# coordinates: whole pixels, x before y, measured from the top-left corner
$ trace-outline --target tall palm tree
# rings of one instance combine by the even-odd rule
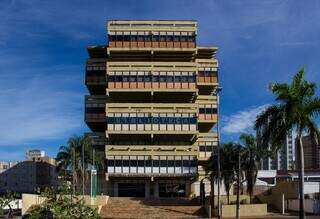
[[[86,169],[88,169],[89,165],[93,165],[93,156],[92,158],[93,144],[92,139],[87,135],[80,136],[75,136],[71,137],[68,141],[67,146],[61,146],[58,153],[56,158],[57,162],[57,168],[58,172],[66,172],[70,169],[72,173],[73,189],[75,193],[77,187],[81,188],[79,184],[80,180],[81,176],[83,180],[82,185],[82,189],[84,189],[84,186],[89,178]],[[101,157],[100,155],[95,158],[96,162],[101,164]]]
[[[244,169],[245,176],[247,183],[247,193],[249,194],[250,198],[250,202],[252,202],[252,197],[254,188],[257,178],[258,170],[261,159],[265,158],[267,155],[266,150],[263,149],[265,148],[258,147],[257,143],[256,138],[254,135],[250,134],[241,134],[240,136],[240,140],[243,146],[242,145],[243,150],[241,156],[242,164],[241,164],[243,171]]]
[[[230,142],[229,143],[223,144],[221,145],[220,152],[220,158],[221,172],[220,170],[221,175],[220,182],[217,183],[219,183],[223,182],[227,193],[227,202],[229,205],[230,199],[230,191],[231,187],[235,180],[236,173],[237,163],[236,163],[237,149],[234,143]],[[213,154],[210,158],[207,169],[207,171],[210,171],[211,175],[211,182],[213,182],[217,180],[217,163],[218,161],[217,154]]]
[[[316,95],[316,84],[306,81],[304,77],[306,72],[302,68],[294,77],[291,84],[281,83],[273,83],[270,85],[270,89],[276,96],[276,103],[269,107],[257,117],[255,127],[257,131],[258,143],[264,147],[269,148],[273,151],[278,151],[283,144],[286,136],[291,130],[295,130],[297,134],[295,140],[297,149],[298,159],[299,180],[300,218],[305,218],[304,201],[304,158],[302,136],[304,133],[308,133],[317,145],[320,139],[320,134],[315,119],[320,114],[320,99]]]

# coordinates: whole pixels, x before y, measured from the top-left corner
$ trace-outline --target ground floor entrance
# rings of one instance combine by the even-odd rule
[[[119,183],[118,186],[118,196],[121,197],[145,197],[145,183]]]
[[[161,179],[163,178],[155,179],[148,178],[138,179],[125,179],[109,179],[108,184],[108,190],[113,192],[107,194],[114,197],[134,197],[157,198],[161,198],[182,197],[189,197],[191,189],[191,180],[187,179]]]

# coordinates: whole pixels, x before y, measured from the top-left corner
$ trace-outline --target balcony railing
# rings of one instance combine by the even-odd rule
[[[106,121],[106,117],[105,113],[86,113],[85,116],[85,120],[88,122],[104,122]]]
[[[197,174],[197,162],[196,157],[192,156],[153,156],[151,160],[149,156],[113,156],[113,158],[108,157],[107,164],[107,170],[108,174],[138,174],[159,175],[166,174],[179,175],[186,174]]]
[[[113,89],[156,89],[196,89],[196,74],[193,72],[133,72],[109,72],[107,80],[108,82],[108,88]]]
[[[193,32],[156,32],[151,35],[147,32],[135,32],[135,34],[130,34],[130,32],[125,32],[120,35],[118,31],[117,35],[109,35],[109,47],[112,48],[196,48],[196,40]]]
[[[102,76],[86,76],[86,84],[89,85],[104,85],[108,84],[106,82],[106,77]]]

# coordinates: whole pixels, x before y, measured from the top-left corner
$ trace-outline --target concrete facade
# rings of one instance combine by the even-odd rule
[[[320,145],[315,144],[310,136],[304,136],[302,139],[303,143],[305,168],[307,170],[320,170]],[[297,154],[296,157],[298,157]]]
[[[215,126],[218,120],[217,111],[218,98],[215,91],[218,85],[218,62],[216,58],[217,47],[199,47],[196,42],[197,32],[197,21],[109,21],[107,25],[108,42],[102,46],[92,46],[88,47],[89,58],[86,64],[86,84],[90,94],[85,97],[85,120],[88,126],[93,131],[90,135],[98,147],[105,151],[107,167],[105,181],[109,188],[104,191],[113,196],[173,197],[182,196],[186,197],[198,195],[199,180],[205,177],[204,167],[215,148],[218,140]]]
[[[0,193],[3,192],[9,191],[21,193],[25,192],[30,193],[35,193],[38,189],[42,189],[49,186],[58,186],[58,180],[56,171],[55,160],[49,157],[44,157],[33,161],[34,160],[23,161],[18,163],[7,169],[0,174]]]
[[[263,170],[293,170],[294,168],[293,149],[294,145],[292,135],[292,133],[289,133],[286,137],[285,142],[274,158],[269,158],[265,159],[261,162],[261,166],[260,169]]]

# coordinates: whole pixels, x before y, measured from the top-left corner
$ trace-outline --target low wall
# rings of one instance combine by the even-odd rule
[[[248,204],[250,203],[250,197],[247,195],[240,195],[239,200],[240,198],[240,202]],[[229,204],[227,202],[227,197],[226,195],[222,195],[220,196],[221,204],[221,205],[225,204]],[[237,197],[236,195],[230,195],[229,200],[230,204],[236,203]],[[215,203],[214,201],[215,206],[213,207],[217,207],[218,199],[217,195],[215,195]],[[210,198],[209,196],[208,198]]]
[[[22,215],[24,215],[31,206],[35,205],[39,205],[43,203],[46,199],[45,197],[40,197],[39,195],[33,194],[22,194]]]
[[[23,215],[27,212],[30,207],[35,205],[39,205],[46,201],[46,197],[42,197],[38,195],[34,194],[22,194],[22,215]],[[97,199],[92,200],[90,196],[86,195],[87,196],[77,196],[80,198],[84,198],[85,205],[88,206],[95,208],[98,208],[98,213],[100,213],[102,206],[106,205],[108,201],[109,197],[109,196],[100,195],[95,198]]]
[[[263,216],[267,215],[267,204],[243,204],[245,205],[240,205],[240,216],[248,217],[259,216]],[[221,216],[224,218],[235,218],[236,216],[236,205],[222,205],[221,207],[222,213],[221,211]],[[217,217],[217,209],[215,209],[213,213],[215,217],[216,215]]]
[[[308,213],[315,214],[319,214],[320,212],[320,200],[310,199],[305,199],[305,211]],[[299,200],[297,199],[293,200],[287,200],[287,204],[286,209],[288,210],[295,211],[299,211]]]

